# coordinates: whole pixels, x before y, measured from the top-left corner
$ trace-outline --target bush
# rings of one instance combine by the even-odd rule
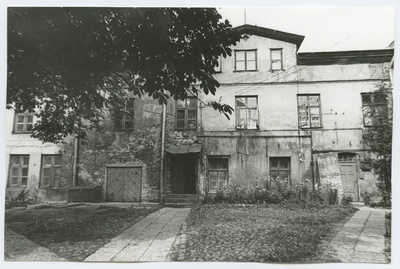
[[[311,201],[317,203],[323,201],[320,192],[309,192],[307,185],[305,184],[293,188],[289,188],[278,190],[268,190],[256,184],[256,187],[251,188],[237,185],[229,186],[223,190],[219,190],[214,194],[208,194],[204,197],[203,202],[205,204],[221,204],[225,203],[232,204],[276,204],[284,202],[303,203]]]
[[[350,206],[353,201],[352,197],[349,196],[345,197],[347,196],[343,196],[342,199],[342,206]]]
[[[371,202],[371,197],[369,193],[367,192],[365,192],[363,196],[363,200],[365,205],[369,205]]]

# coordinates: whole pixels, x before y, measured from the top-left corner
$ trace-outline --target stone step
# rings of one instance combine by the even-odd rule
[[[183,198],[195,198],[198,196],[195,194],[165,194],[165,197]]]
[[[196,203],[164,203],[164,207],[168,207],[183,208],[190,208],[196,205],[194,204]]]
[[[195,199],[189,198],[191,199],[185,198],[179,198],[165,197],[164,202],[167,203],[196,203],[196,199],[194,198]]]
[[[351,202],[352,206],[357,207],[362,207],[366,205],[362,202]]]

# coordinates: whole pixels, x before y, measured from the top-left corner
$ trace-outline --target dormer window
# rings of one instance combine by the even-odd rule
[[[270,49],[271,68],[271,71],[283,70],[283,64],[282,49]]]
[[[256,71],[257,69],[257,50],[253,49],[254,50],[235,50],[235,71]]]

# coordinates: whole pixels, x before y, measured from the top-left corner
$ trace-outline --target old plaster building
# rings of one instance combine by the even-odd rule
[[[251,186],[260,182],[281,180],[291,187],[308,181],[312,187],[324,181],[340,185],[340,194],[351,196],[356,202],[362,198],[360,194],[367,190],[373,193],[376,180],[370,166],[370,155],[363,139],[363,131],[377,123],[369,116],[365,115],[363,108],[377,108],[385,104],[375,103],[371,93],[379,83],[389,82],[389,71],[394,52],[393,48],[375,50],[297,53],[305,36],[249,25],[243,25],[235,29],[244,37],[233,48],[232,56],[221,59],[215,77],[221,84],[215,96],[200,96],[201,102],[195,98],[189,98],[184,101],[170,102],[164,107],[149,98],[133,98],[127,103],[126,114],[113,113],[98,131],[89,132],[88,145],[80,146],[76,186],[101,186],[101,200],[133,202],[178,202],[182,199],[195,199],[228,186]],[[27,188],[37,201],[50,200],[67,200],[72,187],[74,148],[74,141],[69,139],[65,145],[44,144],[28,137],[34,119],[29,115],[14,115],[12,111],[7,111],[7,142],[8,188]],[[233,107],[235,111],[230,120],[204,104],[209,101],[220,101]]]

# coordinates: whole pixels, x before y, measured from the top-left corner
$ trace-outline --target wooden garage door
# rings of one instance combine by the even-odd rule
[[[142,171],[141,167],[107,167],[107,176],[106,197],[106,201],[121,202],[140,202],[141,194],[141,183]]]

